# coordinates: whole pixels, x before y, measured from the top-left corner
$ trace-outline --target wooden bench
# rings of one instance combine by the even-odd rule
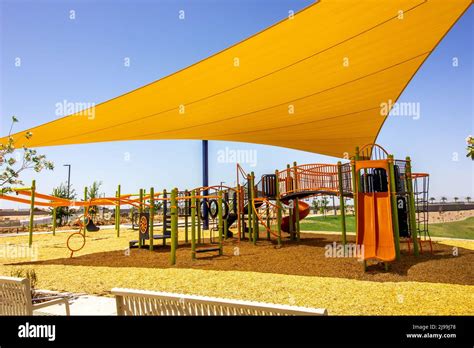
[[[321,309],[264,303],[208,297],[161,292],[114,288],[111,292],[116,298],[117,314],[121,316],[145,316],[149,315],[164,316],[272,316],[282,316],[297,315],[312,316],[327,315],[327,309]]]
[[[6,277],[0,276],[0,316],[33,315],[33,311],[39,309],[58,304],[65,304],[66,315],[70,315],[69,303],[67,299],[62,297],[36,304],[33,304],[31,294],[31,288],[29,279],[23,278]]]

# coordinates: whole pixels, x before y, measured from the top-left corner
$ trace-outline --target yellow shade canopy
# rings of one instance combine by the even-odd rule
[[[381,104],[395,102],[421,65],[444,36],[470,5],[471,0],[323,0],[308,7],[302,11],[231,47],[180,71],[123,95],[97,105],[91,112],[73,114],[28,130],[33,133],[33,138],[26,140],[23,131],[14,135],[17,146],[24,144],[33,147],[130,140],[177,139],[200,139],[245,142],[279,146],[339,157],[352,153],[355,147],[374,142],[386,118],[382,111]]]

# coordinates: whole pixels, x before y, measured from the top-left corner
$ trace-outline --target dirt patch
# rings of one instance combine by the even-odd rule
[[[429,222],[430,224],[435,223],[443,223],[448,222],[461,221],[474,216],[474,210],[462,210],[460,211],[449,211],[433,212],[429,212],[428,215]]]
[[[286,240],[281,248],[277,249],[275,243],[262,239],[256,246],[246,241],[239,243],[235,240],[225,242],[223,256],[216,256],[216,252],[198,255],[198,260],[192,260],[190,245],[180,245],[177,251],[177,265],[169,266],[169,246],[156,245],[153,253],[146,249],[131,249],[129,256],[123,251],[101,252],[75,257],[23,263],[23,264],[122,267],[160,268],[188,268],[225,271],[246,271],[295,275],[332,277],[383,282],[397,282],[414,281],[470,285],[474,285],[474,251],[458,248],[458,256],[453,256],[453,247],[433,242],[433,255],[428,250],[428,245],[425,245],[425,252],[418,257],[407,253],[406,244],[402,244],[402,256],[400,261],[391,263],[389,271],[385,272],[382,264],[371,264],[367,272],[363,272],[362,263],[353,258],[341,258],[325,257],[326,245],[339,241],[340,237],[336,235],[320,235],[303,233],[300,242]],[[348,242],[354,242],[354,236],[348,236]],[[233,255],[237,250],[240,256]]]

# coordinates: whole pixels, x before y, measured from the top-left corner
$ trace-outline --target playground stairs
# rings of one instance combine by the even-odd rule
[[[165,218],[163,222],[163,227],[166,231],[171,228],[171,215],[167,214],[165,217]]]
[[[194,251],[197,253],[204,253],[211,252],[220,251],[220,249],[217,245],[216,247],[207,247],[199,248]]]

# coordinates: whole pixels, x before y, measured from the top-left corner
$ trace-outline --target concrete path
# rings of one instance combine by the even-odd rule
[[[70,312],[71,316],[78,315],[108,315],[113,316],[117,315],[116,308],[115,298],[103,297],[87,295],[81,295],[69,301],[70,307]],[[35,311],[35,315],[46,315],[61,316],[65,315],[65,304],[58,304]]]

